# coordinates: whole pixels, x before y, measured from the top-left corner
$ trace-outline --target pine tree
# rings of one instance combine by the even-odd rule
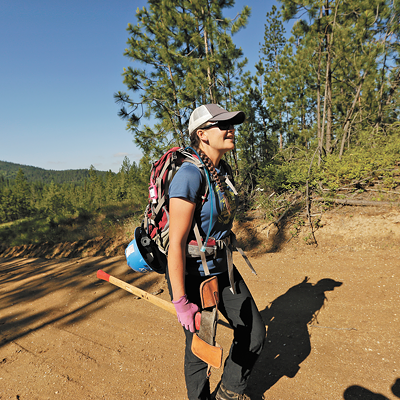
[[[115,202],[116,201],[115,186],[116,179],[114,175],[111,171],[108,171],[106,175],[105,186],[105,196],[106,202],[107,204],[111,204]]]
[[[86,198],[88,209],[96,209],[101,207],[104,203],[104,185],[103,181],[101,177],[97,172],[94,166],[91,164],[89,171],[88,189],[86,193]]]
[[[15,207],[14,197],[12,191],[9,187],[5,187],[0,194],[0,222],[4,222],[16,220],[18,217],[17,211]]]
[[[12,190],[12,194],[14,205],[13,204],[14,211],[15,209],[13,219],[23,218],[30,215],[31,211],[32,211],[30,203],[31,195],[30,187],[24,173],[21,168],[19,168]]]
[[[256,71],[255,75],[245,74],[241,77],[240,99],[239,108],[246,113],[246,121],[237,128],[237,138],[236,145],[239,155],[241,172],[248,185],[252,187],[256,184],[259,171],[263,169],[275,154],[279,146],[283,146],[283,141],[285,134],[285,127],[282,113],[285,107],[282,93],[282,86],[280,80],[282,75],[281,68],[281,54],[285,45],[285,31],[280,20],[280,15],[274,5],[272,11],[266,14],[264,42],[261,46],[260,53],[260,59],[255,66]]]
[[[53,217],[61,214],[64,208],[64,199],[59,187],[53,180],[46,188],[44,195],[44,205],[46,210],[46,214]]]
[[[250,12],[249,7],[244,7],[238,19],[234,21],[223,16],[222,10],[233,6],[234,0],[219,2],[212,0],[181,0],[177,1],[157,0],[148,0],[148,8],[138,9],[136,15],[137,25],[129,24],[127,29],[130,35],[125,55],[135,63],[139,63],[142,67],[129,67],[124,70],[124,82],[134,97],[122,92],[115,93],[115,100],[123,105],[119,115],[127,120],[127,128],[133,132],[135,144],[142,149],[144,154],[156,157],[172,144],[188,145],[187,128],[188,119],[192,110],[201,103],[227,101],[227,92],[243,52],[232,44],[231,35],[245,25]],[[148,118],[153,125],[140,125],[144,118]],[[221,83],[225,89],[221,91]],[[228,102],[229,107],[235,105]]]
[[[398,33],[398,25],[394,27],[393,22],[398,16],[395,4],[385,0],[352,0],[344,2],[335,0],[315,1],[306,1],[282,0],[284,19],[296,18],[300,15],[308,16],[308,21],[299,18],[294,26],[293,33],[300,39],[293,54],[293,65],[297,65],[297,70],[301,72],[300,65],[312,65],[312,70],[298,75],[306,78],[307,83],[301,95],[307,101],[292,108],[297,111],[303,107],[311,109],[316,104],[316,116],[309,119],[310,133],[317,132],[318,144],[321,153],[323,148],[328,153],[335,151],[342,155],[345,144],[357,138],[356,132],[370,126],[381,126],[385,106],[389,108],[385,101],[388,92],[389,64],[396,77],[397,65],[398,47],[394,46],[393,39]]]
[[[278,135],[279,147],[283,148],[284,133],[285,129],[284,122],[285,99],[282,93],[282,81],[281,56],[286,43],[285,33],[280,13],[274,5],[272,11],[266,14],[266,20],[264,36],[264,42],[260,50],[264,73],[263,78],[263,82],[264,88],[263,93],[263,97],[269,110],[270,124],[274,132]]]

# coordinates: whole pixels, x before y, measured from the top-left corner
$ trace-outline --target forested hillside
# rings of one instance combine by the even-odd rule
[[[54,221],[57,226],[57,221],[74,218],[74,216],[84,215],[88,216],[95,211],[110,206],[120,205],[129,202],[131,211],[134,205],[144,204],[147,199],[147,178],[148,166],[140,167],[126,158],[117,174],[111,172],[101,173],[92,168],[84,174],[80,180],[76,180],[78,175],[70,174],[72,179],[59,184],[53,181],[46,183],[39,179],[29,182],[22,168],[19,169],[14,179],[4,179],[0,174],[0,223],[19,220],[26,217],[43,218],[48,221]]]
[[[0,179],[7,180],[14,180],[17,176],[19,169],[21,169],[28,182],[40,182],[44,184],[49,184],[52,182],[59,184],[68,183],[73,183],[82,184],[84,180],[89,178],[89,169],[65,170],[49,170],[32,166],[23,165],[4,161],[0,161]],[[99,175],[105,178],[106,172],[101,171],[97,171],[98,176]]]

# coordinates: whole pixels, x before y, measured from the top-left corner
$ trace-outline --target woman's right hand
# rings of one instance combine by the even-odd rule
[[[199,311],[199,307],[196,304],[192,303],[187,299],[187,295],[186,294],[178,300],[173,302],[178,316],[178,320],[185,329],[193,333],[196,331],[195,326],[195,314]]]

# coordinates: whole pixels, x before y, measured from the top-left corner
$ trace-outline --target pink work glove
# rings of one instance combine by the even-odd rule
[[[188,302],[187,295],[183,295],[178,301],[172,301],[175,307],[177,314],[178,320],[185,329],[193,333],[195,332],[195,324],[194,320],[195,314],[199,311],[199,307],[195,304]]]

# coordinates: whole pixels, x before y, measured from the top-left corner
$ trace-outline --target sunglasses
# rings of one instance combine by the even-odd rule
[[[209,129],[214,127],[218,127],[220,130],[224,131],[229,130],[232,126],[233,128],[233,124],[229,122],[222,121],[215,123],[206,126],[200,129],[206,130],[204,129]]]

